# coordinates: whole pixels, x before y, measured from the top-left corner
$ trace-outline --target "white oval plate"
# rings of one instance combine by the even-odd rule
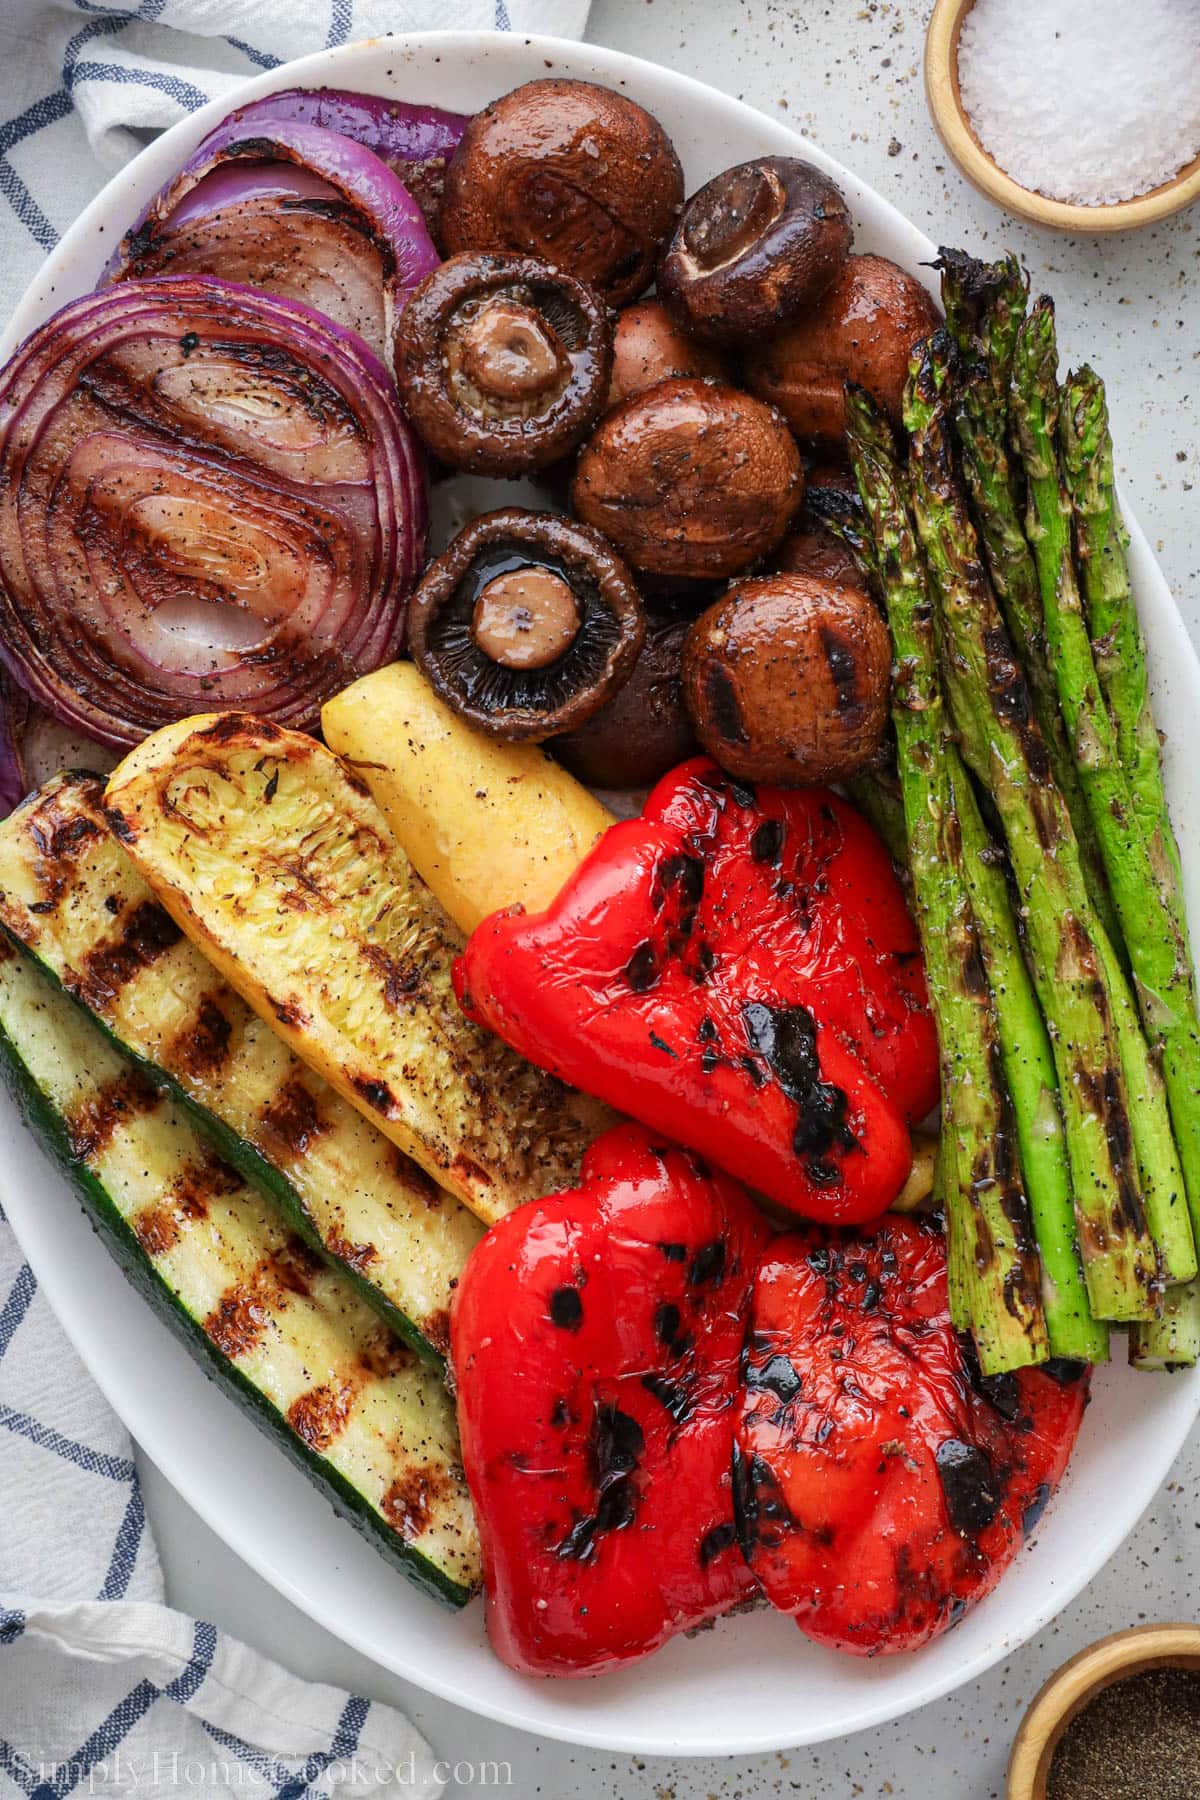
[[[141,1445],[208,1524],[279,1591],[355,1648],[430,1691],[507,1724],[592,1746],[649,1754],[745,1754],[840,1736],[897,1717],[971,1680],[1037,1632],[1095,1575],[1148,1505],[1200,1410],[1200,1371],[1171,1378],[1133,1374],[1120,1365],[1102,1371],[1067,1480],[1029,1546],[992,1596],[948,1635],[918,1653],[867,1662],[814,1647],[782,1616],[763,1613],[728,1620],[691,1641],[677,1640],[650,1661],[599,1681],[538,1682],[511,1674],[488,1651],[479,1604],[458,1615],[442,1611],[385,1566],[210,1383],[134,1295],[90,1232],[71,1193],[0,1095],[5,1144],[2,1198],[44,1289],[97,1382]],[[780,123],[677,73],[616,53],[554,39],[481,34],[438,33],[355,45],[304,59],[244,85],[239,101],[292,85],[340,85],[471,111],[526,79],[550,73],[597,80],[627,91],[657,114],[676,143],[692,190],[723,166],[759,154],[800,152],[826,168],[843,186],[857,223],[857,242],[915,270],[935,253],[927,239],[850,171]],[[13,317],[0,356],[63,302],[92,286],[117,236],[232,102],[222,100],[172,128],[115,178],[63,238]],[[1133,576],[1148,631],[1158,718],[1173,736],[1167,771],[1192,903],[1200,899],[1200,776],[1178,749],[1200,714],[1200,666],[1146,541],[1132,524]]]

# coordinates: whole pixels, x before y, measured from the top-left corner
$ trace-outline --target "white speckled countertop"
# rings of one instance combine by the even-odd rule
[[[593,0],[590,38],[682,70],[789,120],[851,165],[935,239],[979,250],[1011,245],[1057,300],[1064,357],[1093,359],[1108,381],[1122,482],[1160,558],[1195,640],[1200,644],[1200,338],[1195,294],[1200,278],[1200,208],[1151,232],[1072,241],[1021,227],[975,194],[948,164],[925,111],[920,59],[929,0],[795,0]],[[149,1510],[163,1551],[173,1603],[223,1625],[303,1673],[403,1704],[448,1763],[459,1761],[464,1778],[451,1792],[479,1792],[484,1759],[507,1763],[512,1780],[499,1790],[549,1800],[752,1800],[779,1795],[811,1800],[1000,1800],[1008,1746],[1027,1701],[1057,1664],[1097,1636],[1138,1622],[1195,1617],[1200,1579],[1200,1445],[1192,1442],[1153,1507],[1112,1562],[1048,1633],[975,1684],[895,1725],[822,1747],[749,1759],[681,1763],[590,1754],[495,1727],[413,1690],[337,1642],[269,1589],[214,1538],[152,1468],[144,1468]]]

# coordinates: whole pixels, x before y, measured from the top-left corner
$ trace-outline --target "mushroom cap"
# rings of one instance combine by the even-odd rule
[[[630,573],[603,536],[563,516],[509,507],[478,516],[430,563],[408,603],[408,651],[442,699],[480,730],[503,738],[538,741],[580,725],[612,697],[631,674],[644,640],[644,619],[640,598]],[[520,571],[559,578],[555,581],[526,581],[524,595],[535,604],[539,592],[548,595],[555,609],[554,630],[561,626],[561,602],[554,590],[564,581],[574,597],[579,627],[564,637],[566,648],[549,663],[495,660],[481,643],[479,603],[485,592]]]
[[[611,331],[607,310],[590,287],[537,258],[506,253],[472,253],[455,256],[439,266],[416,288],[398,322],[395,349],[397,383],[405,408],[423,441],[438,458],[453,467],[490,475],[514,475],[545,467],[565,455],[585,434],[603,407],[611,366]]]
[[[729,361],[714,345],[702,343],[679,326],[660,300],[651,296],[623,309],[617,316],[613,338],[613,364],[606,404],[610,408],[625,398],[671,377],[691,376],[730,381]]]
[[[630,676],[615,694],[584,725],[553,742],[554,755],[580,780],[592,787],[622,790],[648,787],[697,750],[697,740],[683,698],[682,653],[690,621],[680,617],[648,619],[644,644]]]
[[[489,104],[472,118],[447,170],[440,225],[447,251],[510,249],[536,254],[569,269],[617,306],[637,296],[649,285],[660,246],[671,231],[683,200],[683,175],[674,147],[658,121],[634,101],[605,87],[574,79],[549,78],[526,83]]]
[[[867,389],[898,425],[909,356],[915,344],[929,335],[942,321],[937,306],[922,283],[887,259],[876,255],[851,255],[815,307],[777,336],[746,353],[742,370],[749,389],[778,407],[798,437],[832,444],[842,439],[845,428],[843,385],[848,379]]]
[[[797,157],[769,156],[736,165],[716,176],[689,199],[657,268],[657,291],[682,325],[702,336],[724,343],[751,342],[760,334],[776,332],[819,298],[842,267],[851,247],[853,227],[843,194],[828,175]]]
[[[804,477],[797,447],[778,412],[730,385],[693,378],[673,378],[630,396],[606,415],[580,453],[571,490],[573,510],[589,524],[607,534],[635,568],[664,575],[715,579],[741,572],[780,543],[802,498]]]
[[[863,590],[792,573],[742,581],[698,618],[689,632],[684,653],[684,685],[687,704],[702,744],[729,772],[744,779],[788,786],[819,784],[843,779],[864,765],[878,748],[888,722],[891,646],[888,630],[870,597]]]

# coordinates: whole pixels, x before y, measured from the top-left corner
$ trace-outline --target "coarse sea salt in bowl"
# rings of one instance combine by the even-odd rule
[[[1127,230],[1163,219],[1200,197],[1200,0],[944,0],[937,0],[926,36],[925,79],[931,114],[948,151],[969,181],[1006,210],[1041,225],[1078,234]]]

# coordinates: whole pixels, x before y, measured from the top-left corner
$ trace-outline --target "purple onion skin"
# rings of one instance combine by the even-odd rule
[[[263,165],[275,162],[297,167],[321,179],[349,199],[366,221],[392,266],[387,277],[398,313],[409,293],[440,261],[421,210],[395,172],[373,152],[348,137],[304,121],[260,118],[251,132],[236,114],[205,137],[177,174],[159,191],[134,227],[124,236],[102,274],[100,286],[122,278],[140,253],[144,254],[157,231],[169,227],[176,208],[214,171],[245,163],[247,186],[261,179]]]
[[[252,102],[230,115],[230,121],[251,128],[268,119],[291,119],[311,123],[336,131],[366,146],[387,162],[396,164],[440,158],[449,160],[466,130],[469,116],[430,106],[413,104],[339,89],[287,89]]]
[[[32,710],[28,696],[13,680],[7,669],[0,665],[0,817],[7,817],[26,795],[28,787],[22,751],[25,732]]]

